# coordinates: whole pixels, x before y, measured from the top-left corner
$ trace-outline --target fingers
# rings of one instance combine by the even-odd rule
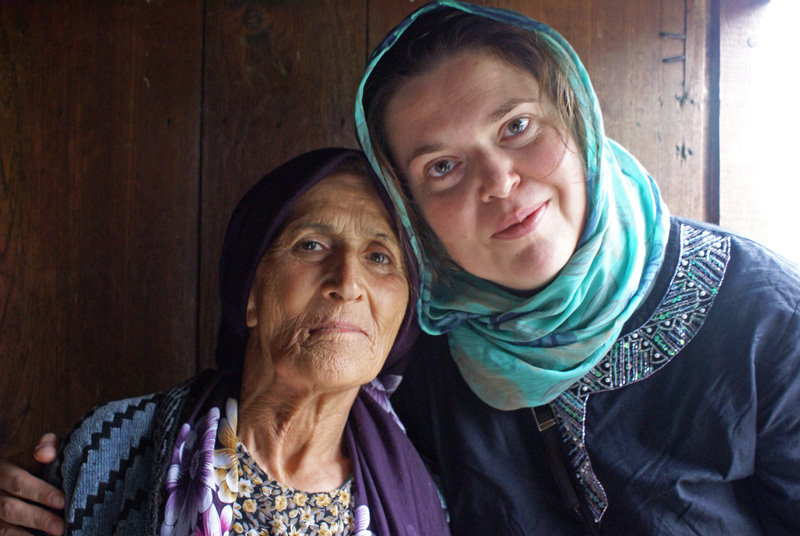
[[[64,522],[59,516],[46,509],[42,505],[58,510],[64,508],[64,494],[58,489],[35,477],[22,468],[7,461],[0,460],[0,536],[32,536],[26,529],[36,529],[55,536],[64,534]],[[50,433],[43,435],[34,449],[34,460],[44,464],[52,462],[57,456],[59,441],[55,434]]]
[[[31,535],[25,529],[36,529],[44,531],[54,536],[61,536],[64,532],[64,522],[56,515],[42,508],[23,501],[11,496],[4,492],[0,492],[0,536]]]
[[[47,433],[42,436],[34,449],[34,459],[42,464],[46,464],[52,462],[56,458],[59,445],[58,437],[52,433]]]
[[[26,531],[19,527],[12,526],[0,521],[0,536],[33,536],[31,533]]]
[[[19,467],[5,461],[0,461],[0,492],[4,492],[13,497],[24,499],[47,506],[58,510],[64,508],[64,495],[61,490],[36,477]]]

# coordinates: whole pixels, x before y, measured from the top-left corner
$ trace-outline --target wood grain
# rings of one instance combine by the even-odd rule
[[[0,439],[10,453],[26,450],[45,429],[65,433],[70,423],[97,403],[171,386],[191,374],[196,368],[196,316],[201,38],[201,3],[190,0],[164,3],[112,2],[4,3],[0,15],[0,111],[0,147],[2,194],[0,221],[0,352],[4,372],[0,377]]]

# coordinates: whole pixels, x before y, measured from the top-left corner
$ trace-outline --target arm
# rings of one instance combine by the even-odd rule
[[[758,405],[758,431],[756,450],[754,487],[762,525],[768,534],[800,534],[800,520],[797,515],[800,510],[800,411],[800,312],[797,305],[782,338],[778,340],[777,350],[769,356],[761,356],[757,371]]]
[[[64,531],[64,523],[61,517],[42,506],[60,510],[64,508],[64,495],[62,491],[34,476],[24,469],[7,461],[0,461],[0,534],[12,536],[31,535],[24,529],[37,529],[55,536],[60,536]],[[38,463],[45,464],[52,462],[56,457],[59,439],[53,434],[45,434],[34,449],[33,457]]]

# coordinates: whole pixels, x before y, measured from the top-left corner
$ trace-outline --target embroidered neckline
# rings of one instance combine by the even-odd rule
[[[606,492],[594,473],[584,442],[586,405],[590,394],[618,389],[646,378],[664,366],[692,340],[705,321],[724,278],[725,271],[730,257],[730,238],[685,224],[680,224],[680,249],[678,262],[667,292],[648,320],[639,328],[619,338],[601,361],[580,380],[551,403],[557,417],[560,433],[568,448],[567,456],[587,499],[588,506],[595,522],[599,522],[606,510],[608,503]]]

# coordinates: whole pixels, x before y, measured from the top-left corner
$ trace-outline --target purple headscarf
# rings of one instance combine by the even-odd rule
[[[364,164],[364,169],[374,184],[400,236],[411,289],[418,287],[416,265],[389,198],[379,180],[372,173],[365,155],[357,150],[329,148],[305,153],[287,162],[265,176],[248,191],[236,207],[227,229],[220,266],[220,287],[222,303],[222,317],[216,355],[217,365],[221,372],[199,399],[194,401],[177,442],[170,470],[177,475],[182,469],[184,453],[187,447],[180,439],[190,434],[208,436],[213,426],[215,434],[220,413],[228,396],[238,397],[248,331],[246,324],[246,309],[251,286],[261,259],[281,228],[295,203],[310,189],[349,160],[356,159]],[[388,397],[397,385],[407,360],[407,352],[417,335],[412,296],[394,345],[378,377],[361,388],[351,410],[344,433],[344,438],[354,469],[352,485],[352,509],[355,520],[353,533],[357,536],[420,536],[424,534],[448,535],[449,531],[437,492],[430,476],[391,408]],[[187,511],[184,497],[178,495],[180,482],[167,480],[166,524],[170,525],[168,532],[173,534],[181,513]],[[231,513],[215,500],[210,506],[201,505],[195,512],[205,511],[186,525],[200,531],[210,511]],[[229,522],[224,515],[217,515],[217,524]]]

